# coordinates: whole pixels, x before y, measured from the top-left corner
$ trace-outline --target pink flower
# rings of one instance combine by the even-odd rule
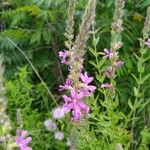
[[[70,79],[66,79],[65,85],[59,85],[60,89],[59,88],[60,91],[65,90],[71,90],[72,89],[71,84],[71,83]]]
[[[119,52],[114,52],[113,54],[113,51],[105,48],[104,50],[105,54],[104,54],[103,58],[107,58],[111,59],[115,57],[117,57],[118,53]]]
[[[101,88],[112,88],[113,86],[114,85],[107,83],[105,83],[101,85]]]
[[[147,42],[144,43],[150,48],[150,38],[148,38]]]
[[[83,82],[87,84],[91,83],[93,81],[93,77],[88,77],[87,72],[83,74],[81,72],[80,77],[82,81]]]
[[[71,93],[70,97],[69,97],[65,95],[63,96],[64,102],[65,100],[64,109],[65,109],[69,111],[72,111],[72,117],[73,121],[75,121],[80,120],[80,119],[83,115],[87,115],[89,112],[89,108],[82,100],[83,96],[84,98],[84,93],[82,92],[77,92],[73,89],[72,88]]]
[[[68,58],[69,52],[70,51],[65,50],[64,51],[60,51],[59,54],[60,59],[61,57],[61,63],[64,64],[68,64],[68,62],[66,60],[67,56]]]
[[[96,87],[91,85],[87,85],[93,81],[93,77],[89,77],[87,74],[87,73],[82,74],[81,72],[80,77],[80,78],[84,84],[83,85],[83,89],[80,91],[83,92],[85,96],[90,96],[91,93],[95,91]]]
[[[59,131],[55,132],[55,139],[59,140],[63,140],[64,136],[64,133]]]
[[[48,131],[52,131],[56,129],[57,127],[55,123],[54,123],[52,119],[49,119],[44,121],[44,125]]]
[[[17,144],[20,149],[21,150],[32,150],[32,148],[27,145],[32,141],[32,138],[31,137],[27,137],[28,132],[23,130],[17,130],[17,134],[16,141]]]

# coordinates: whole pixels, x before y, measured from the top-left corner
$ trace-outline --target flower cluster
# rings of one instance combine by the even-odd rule
[[[66,60],[69,55],[69,51],[65,50],[64,51],[60,51],[59,54],[60,59],[61,57],[61,63],[64,64],[68,64],[67,60]]]
[[[83,74],[81,72],[80,76],[81,82],[79,85],[78,89],[76,90],[70,85],[68,86],[73,88],[69,88],[68,91],[70,91],[70,96],[64,95],[63,98],[65,103],[64,103],[63,107],[65,111],[66,112],[70,112],[71,110],[72,114],[72,119],[75,121],[80,120],[80,119],[83,115],[87,115],[89,112],[89,108],[84,101],[83,102],[84,97],[88,97],[89,96],[95,91],[96,87],[88,84],[91,83],[93,79],[93,77],[88,77],[87,73]]]
[[[118,56],[119,58],[118,53],[118,52],[110,50],[105,48],[104,50],[104,54],[103,58],[104,58],[108,59],[107,58],[111,61],[111,67],[110,65],[107,69],[106,67],[105,75],[109,78],[115,78],[115,72],[116,68],[118,68],[122,66],[123,64],[124,66],[124,62],[120,60],[118,60]],[[101,85],[101,88],[106,88],[110,89],[114,87],[113,86],[111,83],[105,83]]]
[[[88,97],[95,91],[96,87],[89,84],[93,81],[93,77],[90,77],[86,74],[88,73],[81,73],[82,69],[80,72],[79,80],[75,87],[75,85],[74,85],[69,77],[66,79],[66,83],[63,85],[61,85],[59,86],[61,91],[63,90],[67,90],[69,92],[69,96],[67,95],[63,95],[64,103],[62,106],[57,108],[53,110],[53,116],[56,120],[57,119],[64,117],[66,113],[71,112],[72,114],[72,119],[73,121],[77,121],[80,120],[81,117],[88,114],[89,112],[89,108],[85,102],[84,103],[84,98],[87,97]],[[69,52],[65,50],[60,52],[59,51],[59,56],[61,59],[61,63],[64,63],[68,65],[70,67],[67,69],[70,69],[72,65],[68,63],[66,59],[69,55]]]
[[[16,141],[17,145],[20,149],[21,150],[32,150],[32,148],[27,145],[32,141],[32,138],[31,137],[27,137],[28,133],[27,131],[23,130],[17,130],[17,134]]]

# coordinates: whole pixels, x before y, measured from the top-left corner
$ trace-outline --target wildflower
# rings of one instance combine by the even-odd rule
[[[112,66],[110,66],[106,69],[105,74],[108,78],[114,77],[115,75],[115,74],[114,70]]]
[[[59,140],[63,140],[64,136],[63,132],[57,131],[55,134],[55,139]]]
[[[49,119],[44,121],[44,125],[48,131],[52,131],[56,129],[57,127],[55,123],[54,124],[53,120]]]
[[[114,66],[116,67],[120,67],[125,64],[124,63],[123,61],[116,61],[118,62],[114,62]]]
[[[101,88],[112,88],[113,86],[114,85],[107,83],[105,83],[101,85]]]
[[[92,82],[93,81],[93,77],[88,77],[87,73],[82,74],[81,72],[80,76],[81,80],[85,83],[88,84]]]
[[[60,89],[59,88],[60,91],[65,90],[71,90],[72,89],[71,84],[71,83],[70,79],[66,79],[65,85],[59,85]]]
[[[85,114],[87,115],[89,112],[89,108],[82,100],[83,97],[85,96],[83,92],[76,92],[73,88],[71,91],[71,97],[69,97],[65,95],[63,97],[65,101],[64,108],[69,111],[72,111],[72,117],[73,121],[81,120],[80,119],[84,113]]]
[[[32,138],[31,137],[27,137],[28,132],[24,130],[17,130],[17,134],[16,141],[17,144],[20,149],[21,150],[32,150],[32,148],[27,145],[32,141]]]
[[[69,54],[69,51],[65,50],[64,51],[60,51],[59,54],[60,59],[61,57],[61,63],[64,64],[68,64],[68,61],[67,63],[66,59]]]
[[[150,48],[150,38],[148,38],[147,42],[144,43]]]
[[[57,107],[59,108],[55,108],[53,111],[53,116],[55,119],[59,119],[64,117],[66,112],[64,108],[62,107]]]
[[[107,58],[111,59],[115,57],[117,57],[118,53],[119,52],[114,52],[111,50],[105,48],[104,50],[105,54],[104,54],[103,58]]]
[[[83,85],[83,89],[81,90],[84,94],[86,96],[90,96],[91,93],[95,91],[96,87],[91,85],[87,85],[93,81],[93,77],[88,77],[87,73],[82,74],[81,72],[80,77],[81,79],[84,84]]]

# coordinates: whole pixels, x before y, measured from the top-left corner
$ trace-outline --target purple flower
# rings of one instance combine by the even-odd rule
[[[105,74],[108,78],[114,77],[115,75],[115,74],[114,70],[112,66],[110,66],[106,69]]]
[[[144,43],[150,48],[150,38],[148,38],[147,42]]]
[[[44,125],[48,131],[52,131],[56,129],[57,127],[55,123],[54,123],[52,119],[49,119],[44,121]]]
[[[80,120],[80,119],[83,115],[87,115],[89,112],[89,108],[82,100],[83,97],[85,96],[83,92],[76,92],[73,88],[71,91],[71,96],[69,97],[65,95],[63,96],[64,102],[65,100],[64,109],[65,109],[69,111],[72,111],[72,117],[73,121],[75,121]]]
[[[63,140],[64,136],[63,132],[58,131],[56,132],[55,133],[55,139],[59,140]]]
[[[68,111],[65,109],[63,108],[65,107],[57,107],[59,108],[55,108],[53,111],[53,116],[56,120],[57,119],[63,118]]]
[[[91,83],[93,81],[93,77],[88,77],[87,73],[82,74],[81,72],[80,77],[82,81],[83,82],[87,84]]]
[[[32,148],[27,145],[32,141],[32,138],[31,137],[27,137],[28,133],[27,131],[21,130],[17,130],[17,134],[16,141],[17,144],[20,149],[21,150],[32,150]]]
[[[69,52],[70,51],[65,50],[64,51],[60,51],[59,54],[60,59],[61,57],[61,63],[64,64],[68,64],[68,62],[66,60],[67,56],[68,58]]]
[[[81,72],[80,77],[81,79],[84,84],[83,85],[83,89],[81,90],[80,91],[84,93],[85,96],[90,96],[90,94],[94,92],[96,88],[95,86],[89,85],[87,85],[93,81],[93,77],[88,77],[87,73],[82,74]]]
[[[103,58],[107,58],[111,59],[115,57],[117,57],[118,53],[119,52],[114,52],[111,50],[105,48],[104,50],[105,54],[104,54]]]
[[[124,65],[124,62],[122,61],[118,61],[114,63],[115,68],[116,67],[120,67]]]
[[[101,88],[112,88],[113,86],[114,85],[107,83],[105,83],[101,85]]]
[[[66,79],[65,85],[59,85],[60,89],[59,88],[60,91],[65,90],[71,90],[72,89],[71,84],[71,83],[70,79]]]

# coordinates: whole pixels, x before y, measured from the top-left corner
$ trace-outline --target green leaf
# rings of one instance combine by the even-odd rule
[[[138,67],[138,71],[139,73],[143,73],[144,71],[143,60],[140,59],[138,62],[137,67]]]
[[[101,59],[98,63],[98,68],[101,68],[104,63],[105,63],[106,59]]]
[[[30,40],[30,44],[37,43],[39,44],[41,39],[41,30],[39,30],[41,29],[37,30],[37,32],[33,33],[31,39]]]
[[[131,101],[131,99],[129,99],[128,102],[129,107],[132,109],[133,109],[133,105]]]
[[[97,52],[93,49],[94,48],[89,47],[89,51],[96,57],[98,56]]]
[[[149,73],[143,77],[142,78],[140,81],[141,85],[142,84],[147,80],[150,78],[150,73]]]
[[[98,68],[97,64],[95,62],[91,61],[88,62],[96,68]]]
[[[137,83],[140,83],[139,79],[133,74],[131,74]]]
[[[96,47],[99,41],[99,37],[95,38],[94,37],[92,42],[95,47]]]
[[[106,76],[105,75],[99,76],[101,75],[96,75],[96,79],[101,83],[103,83],[103,81],[104,81]]]
[[[134,93],[136,97],[139,97],[139,91],[135,86],[134,88]]]

